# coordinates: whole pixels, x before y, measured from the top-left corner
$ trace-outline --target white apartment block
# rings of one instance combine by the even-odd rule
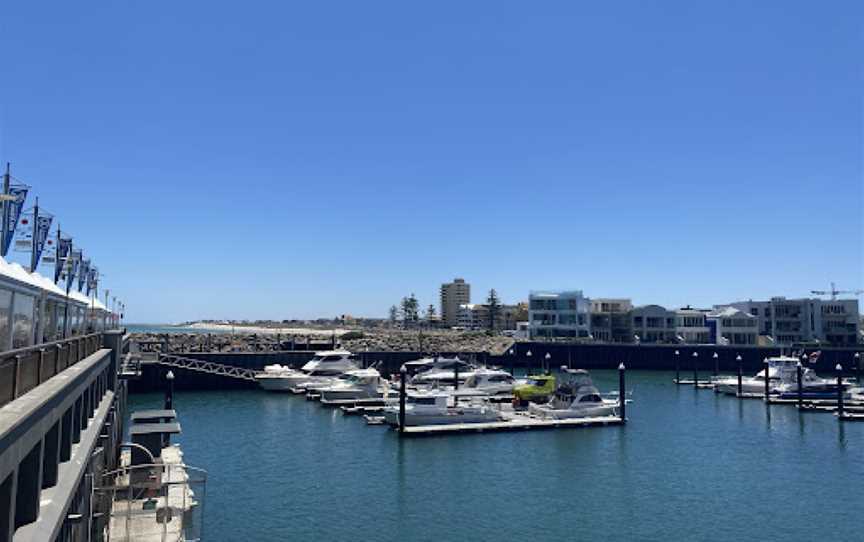
[[[530,293],[529,300],[529,326],[531,338],[587,338],[591,335],[590,300],[584,297],[582,291],[574,290],[572,291],[535,291]]]

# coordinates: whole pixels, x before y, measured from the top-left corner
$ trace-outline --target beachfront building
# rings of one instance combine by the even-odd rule
[[[680,342],[690,344],[707,344],[711,342],[709,328],[706,321],[706,315],[707,311],[686,306],[675,311],[675,333],[676,339]]]
[[[586,298],[580,290],[571,291],[535,291],[530,293],[529,300],[529,328],[531,338],[589,338],[591,333],[590,300]]]
[[[442,284],[440,290],[440,312],[441,322],[444,326],[449,327],[459,326],[459,306],[465,304],[470,304],[470,284],[466,283],[464,279],[460,278],[455,278],[453,282]]]
[[[751,300],[715,306],[715,310],[730,306],[758,318],[759,334],[769,337],[777,345],[786,345],[798,343],[856,344],[860,326],[858,301],[853,299],[845,300],[826,300],[815,298],[788,299],[784,297],[775,297],[767,301],[755,301]]]
[[[676,343],[676,313],[658,305],[646,305],[634,308],[630,312],[631,326],[634,340],[639,343]]]
[[[631,300],[626,298],[594,298],[590,300],[591,312],[591,335],[595,341],[606,342],[626,343],[634,341],[629,313],[633,308]]]
[[[709,330],[710,343],[722,345],[758,345],[759,321],[757,317],[742,311],[734,307],[727,307],[716,310],[710,311],[704,316]]]
[[[489,304],[463,304],[459,307],[457,323],[458,327],[468,330],[486,330],[490,329],[491,320]],[[500,305],[494,322],[494,331],[498,331],[513,330],[517,329],[517,322],[523,320],[527,317],[527,313],[523,303],[518,305]]]

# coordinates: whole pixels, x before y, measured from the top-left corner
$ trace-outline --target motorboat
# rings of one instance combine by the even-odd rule
[[[459,359],[458,357],[450,358],[439,357],[417,366],[415,374],[411,377],[410,384],[415,387],[439,387],[454,386],[458,378],[459,385],[462,385],[476,370],[475,366]]]
[[[513,389],[513,394],[516,400],[524,404],[530,401],[541,402],[546,402],[555,391],[556,377],[551,375],[533,375],[529,376],[523,381],[517,382]]]
[[[405,397],[405,426],[456,424],[492,422],[501,421],[501,413],[487,399],[476,397],[461,401],[446,392],[435,390],[408,390]],[[386,423],[395,426],[399,425],[399,402],[390,400],[384,409],[384,418]]]
[[[620,405],[618,400],[604,398],[594,385],[588,371],[581,369],[570,369],[562,366],[559,377],[558,384],[553,395],[547,403],[537,404],[533,403],[529,405],[529,414],[542,418],[561,419],[608,416],[616,415]]]
[[[372,399],[386,399],[391,391],[389,382],[382,378],[378,370],[374,368],[366,368],[347,372],[338,378],[336,382],[318,389],[322,402],[345,401],[354,401]]]
[[[779,398],[797,398],[798,392],[797,371],[800,362],[798,358],[787,356],[768,357],[768,367],[760,371],[753,377],[742,378],[741,393],[750,394],[765,394],[765,376],[767,368],[769,394]],[[836,397],[837,389],[836,380],[819,377],[812,368],[802,367],[802,397],[807,399],[830,398]],[[738,381],[737,376],[716,378],[713,383],[716,391],[733,395],[738,393]]]
[[[478,396],[499,396],[511,397],[516,384],[516,380],[510,373],[500,369],[484,368],[478,368],[473,371],[457,389],[452,392],[452,395],[461,397]]]
[[[266,366],[263,372],[259,373],[255,376],[257,382],[264,389],[270,391],[289,391],[296,388],[301,384],[326,383],[331,383],[339,376],[345,373],[359,368],[357,364],[358,357],[350,352],[342,350],[316,352],[312,359],[305,364],[298,370],[289,367],[277,365]]]
[[[797,381],[797,366],[799,359],[795,357],[785,356],[768,357],[768,366],[751,377],[742,377],[741,392],[747,394],[755,394],[764,393],[765,387],[766,369],[768,377],[769,392],[785,381]],[[738,379],[736,375],[729,377],[719,377],[713,380],[714,387],[717,392],[733,395],[738,394]]]

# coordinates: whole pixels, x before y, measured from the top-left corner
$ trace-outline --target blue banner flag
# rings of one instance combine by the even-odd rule
[[[61,279],[61,273],[66,266],[66,263],[72,247],[72,238],[64,238],[60,237],[57,249],[57,259],[55,263],[55,284]]]
[[[70,251],[69,261],[70,259],[70,264],[66,280],[66,289],[68,294],[71,287],[74,282],[80,266],[83,255],[82,250],[73,250]]]
[[[2,250],[2,255],[5,257],[11,244],[29,188],[28,186],[20,185],[16,185],[9,188],[9,195],[15,198],[14,200],[7,202],[8,206],[8,214],[6,218],[6,224],[3,225],[4,239]]]
[[[36,237],[33,241],[35,244],[35,259],[34,270],[38,266],[44,249],[48,240],[50,230],[53,219],[53,216],[49,215],[39,215],[35,228]]]
[[[78,287],[79,293],[83,289],[85,282],[89,277],[90,269],[90,260],[84,260],[81,264],[81,268],[78,279]]]
[[[86,295],[90,295],[91,291],[97,289],[98,277],[98,269],[94,266],[91,265],[89,274],[87,282],[87,286]]]

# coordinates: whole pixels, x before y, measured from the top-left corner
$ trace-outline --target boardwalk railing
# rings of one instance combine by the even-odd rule
[[[102,333],[94,334],[79,336],[64,340],[46,343],[0,353],[0,407],[23,395],[62,371],[94,353],[103,346]]]
[[[156,363],[167,366],[174,367],[232,378],[249,381],[255,381],[255,376],[259,371],[229,365],[225,365],[202,360],[173,355],[160,355]]]

